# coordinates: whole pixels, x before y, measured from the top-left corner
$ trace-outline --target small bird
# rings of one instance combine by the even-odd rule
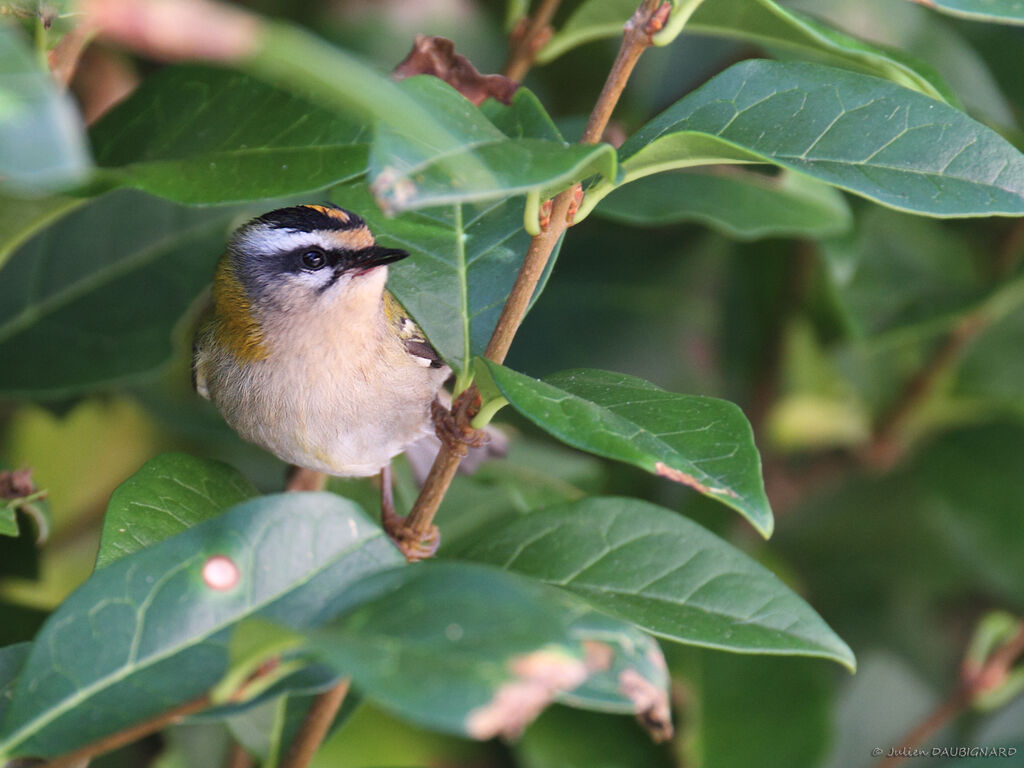
[[[295,466],[338,476],[382,475],[382,514],[384,526],[408,556],[395,531],[402,519],[395,514],[391,500],[390,461],[412,443],[431,433],[441,408],[436,402],[450,371],[397,300],[386,289],[387,265],[409,256],[406,251],[378,246],[361,216],[327,203],[277,209],[251,220],[235,231],[214,273],[211,303],[200,322],[193,346],[193,385],[199,394],[212,401],[230,426],[242,437]]]

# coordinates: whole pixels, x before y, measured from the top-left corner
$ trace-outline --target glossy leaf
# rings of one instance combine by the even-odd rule
[[[772,0],[706,0],[698,5],[686,22],[684,31],[705,35],[719,36],[784,50],[827,63],[882,77],[935,98],[956,102],[955,96],[938,76],[895,51],[882,49],[829,27],[809,17],[784,8]],[[538,61],[545,63],[581,44],[595,39],[620,35],[625,22],[636,9],[637,3],[630,0],[589,0],[580,6],[538,55]]]
[[[707,0],[694,15],[686,29],[696,34],[712,35],[741,40],[796,54],[813,60],[879,77],[934,98],[957,104],[957,98],[946,83],[928,66],[893,48],[884,48],[853,37],[807,16],[784,7],[773,0]]]
[[[90,162],[85,144],[81,119],[69,95],[59,90],[47,72],[42,70],[16,28],[0,18],[0,185],[10,190],[34,193],[68,187],[80,182],[89,171]]]
[[[912,0],[933,9],[945,13],[973,20],[1016,25],[1024,25],[1024,2],[1020,0]]]
[[[365,697],[406,718],[431,728],[485,739],[500,733],[517,734],[551,699],[568,695],[574,705],[636,711],[635,707],[605,672],[620,664],[634,669],[633,661],[646,665],[637,674],[646,674],[651,661],[621,655],[639,635],[625,623],[598,615],[585,603],[527,579],[479,565],[463,563],[427,563],[419,567],[382,573],[364,580],[354,588],[356,608],[313,635],[314,647],[341,672],[350,675]],[[649,685],[666,697],[667,676],[663,667]],[[605,650],[587,657],[584,642],[604,642]],[[413,687],[405,682],[413,676],[418,683]]]
[[[666,509],[636,499],[596,497],[537,512],[510,523],[467,552],[469,558],[493,564],[560,586],[582,597],[596,607],[634,623],[657,636],[685,644],[743,653],[819,657],[834,660],[852,670],[856,664],[851,650],[800,597],[763,566],[698,525]]]
[[[365,184],[344,185],[332,191],[331,199],[344,207],[357,211],[364,217],[380,243],[409,251],[412,257],[392,267],[389,276],[389,287],[412,315],[440,354],[457,373],[465,376],[470,369],[472,356],[483,351],[517,274],[530,239],[523,227],[523,202],[516,200],[504,200],[478,206],[471,205],[411,212],[388,218],[377,209]]]
[[[334,111],[240,73],[203,66],[185,65],[165,69],[146,79],[131,96],[105,115],[90,132],[97,163],[106,171],[102,176],[114,184],[131,186],[181,203],[215,203],[258,199],[312,192],[365,172],[369,132],[360,121],[347,120]]]
[[[773,522],[770,506],[764,492],[760,460],[749,424],[737,405],[712,398],[671,393],[641,379],[612,372],[582,369],[567,371],[537,380],[487,361],[486,366],[500,392],[520,413],[565,443],[605,457],[623,461],[685,485],[740,512],[766,538],[772,534]]]
[[[293,493],[253,499],[142,551],[128,555],[100,570],[60,606],[41,631],[19,679],[10,708],[0,728],[0,756],[37,755],[51,758],[205,694],[227,670],[228,628],[256,613],[289,626],[308,625],[351,582],[374,571],[402,564],[401,555],[355,505],[329,493]],[[216,590],[207,585],[206,564],[214,555],[226,558],[237,568],[234,586]]]
[[[564,142],[532,137],[510,138],[453,88],[436,77],[420,76],[401,81],[399,86],[444,123],[445,143],[433,143],[424,136],[418,125],[379,125],[374,138],[370,159],[371,188],[379,204],[392,213],[410,209],[499,199],[530,192],[549,194],[592,175],[615,176],[616,152],[608,145],[568,145]]]
[[[102,568],[122,557],[180,533],[199,523],[217,516],[230,507],[258,495],[258,491],[241,473],[222,462],[198,458],[182,453],[165,453],[151,460],[113,492],[105,514],[96,567]]]
[[[893,208],[940,217],[1011,215],[1024,214],[1024,156],[1000,136],[952,107],[880,79],[813,64],[752,60],[736,64],[662,113],[628,140],[619,151],[626,181],[668,169],[723,162],[767,162],[802,173]]]
[[[172,355],[171,335],[176,324],[210,279],[236,209],[187,209],[125,190],[107,195],[70,214],[23,245],[4,268],[0,288],[0,355],[5,361],[0,371],[0,393],[59,398],[137,376],[156,369]]]
[[[797,237],[822,238],[840,235],[850,228],[852,220],[849,208],[841,194],[829,187],[799,174],[785,172],[777,177],[723,169],[717,172],[664,173],[643,178],[619,188],[602,201],[594,211],[603,218],[644,227],[690,222],[703,223],[730,237],[743,240],[752,240],[767,237]]]

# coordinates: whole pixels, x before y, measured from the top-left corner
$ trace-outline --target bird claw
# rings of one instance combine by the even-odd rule
[[[440,544],[440,532],[437,526],[431,525],[425,535],[419,536],[405,526],[405,518],[390,510],[384,509],[382,513],[382,527],[408,561],[413,562],[430,558],[437,552]]]
[[[435,427],[435,432],[439,440],[452,452],[464,457],[467,453],[469,448],[477,448],[488,442],[490,437],[485,431],[476,429],[470,425],[467,411],[457,399],[451,411],[437,400],[432,403],[431,412]]]

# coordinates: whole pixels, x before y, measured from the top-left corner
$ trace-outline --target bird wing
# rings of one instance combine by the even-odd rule
[[[384,292],[384,310],[388,321],[403,343],[406,350],[416,361],[425,367],[438,368],[442,367],[444,363],[437,351],[433,348],[420,328],[412,319],[408,313],[389,291]]]
[[[208,358],[207,346],[213,314],[212,299],[208,293],[201,301],[203,305],[193,326],[193,336],[191,366],[191,377],[193,389],[201,396],[206,399],[210,399],[207,381],[206,369]]]

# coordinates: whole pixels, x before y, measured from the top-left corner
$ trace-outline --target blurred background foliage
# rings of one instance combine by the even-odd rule
[[[992,609],[1024,613],[1024,309],[1020,287],[1024,224],[1020,219],[942,220],[914,217],[847,196],[852,215],[809,238],[768,229],[745,229],[759,208],[662,221],[642,229],[616,212],[614,194],[604,209],[566,237],[555,272],[513,346],[509,366],[538,376],[577,366],[627,371],[675,392],[720,396],[740,403],[753,424],[778,525],[771,543],[760,542],[746,523],[683,487],[540,440],[534,428],[508,414],[511,454],[472,477],[459,477],[439,516],[447,547],[457,548],[465,521],[457,509],[483,509],[495,522],[546,502],[595,492],[639,496],[679,510],[755,555],[799,591],[856,651],[861,669],[855,677],[823,662],[670,649],[679,736],[668,746],[653,746],[633,720],[553,707],[513,746],[474,743],[421,731],[366,705],[327,743],[315,766],[523,766],[529,768],[678,766],[788,768],[868,765],[871,747],[892,744],[954,689],[963,652],[979,619]],[[144,325],[156,313],[183,314],[209,274],[226,230],[269,205],[185,210],[129,191],[109,197],[111,232],[75,232],[73,213],[59,232],[105,250],[127,241],[140,254],[94,302],[97,327],[109,329],[112,360],[130,347],[135,363],[149,355],[153,362],[86,393],[56,387],[39,399],[12,397],[0,401],[0,462],[33,468],[36,485],[47,490],[52,531],[44,547],[0,536],[0,644],[30,639],[41,622],[92,570],[103,512],[112,489],[160,451],[179,450],[227,461],[266,491],[282,488],[284,466],[238,439],[188,386],[187,310],[174,339],[155,337]],[[919,5],[888,0],[793,0],[783,5],[813,14],[856,36],[909,53],[939,71],[974,117],[1024,147],[1023,29],[938,15]],[[243,4],[265,15],[293,20],[387,72],[404,56],[415,33],[447,36],[483,72],[500,71],[505,56],[504,3],[467,0],[320,0],[302,3],[256,0]],[[736,60],[763,53],[750,43],[691,35],[645,54],[614,118],[624,135]],[[577,137],[614,54],[615,40],[591,42],[530,73],[527,81],[568,138]],[[71,89],[89,119],[160,68],[98,44],[89,49]],[[94,766],[132,766],[149,753],[160,768],[206,765],[228,742],[221,726],[198,723],[94,762]],[[31,336],[7,341],[17,330],[2,325],[12,305],[0,307],[5,390],[43,389],[54,368],[79,367],[86,381],[95,359],[81,359],[73,347],[74,328],[61,328],[71,344],[62,359],[40,359]],[[939,744],[1024,745],[1024,699],[957,719],[941,734]],[[2,301],[63,279],[63,264],[33,276],[0,270]],[[0,204],[0,226],[10,240],[31,200]],[[194,274],[159,269],[162,254],[188,248]],[[375,505],[369,484],[337,481],[340,490]],[[409,472],[400,469],[399,502],[407,505],[415,492]],[[930,372],[910,408],[900,398],[922,371]],[[565,2],[555,28],[579,3]],[[946,764],[929,758],[914,760],[915,767]]]

